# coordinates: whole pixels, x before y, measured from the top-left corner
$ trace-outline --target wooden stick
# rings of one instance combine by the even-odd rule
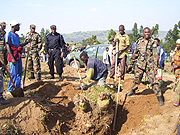
[[[115,130],[115,127],[117,114],[118,105],[119,95],[121,85],[120,81],[121,82],[120,76],[119,78],[119,82],[118,89],[118,93],[116,103],[115,113],[114,117],[113,130]]]
[[[25,85],[25,81],[26,75],[27,65],[29,54],[30,49],[31,48],[27,47],[27,53],[26,60],[24,73],[23,84],[23,90]]]
[[[73,54],[73,56],[77,70],[78,70],[78,74],[81,81],[82,79],[80,73],[78,69],[79,69],[77,63],[75,56]],[[80,84],[83,86],[83,83]]]
[[[15,89],[16,87],[14,83],[10,74],[10,72],[7,68],[1,56],[0,55],[0,60],[8,74],[8,76],[9,76],[13,86],[14,86]]]
[[[116,84],[116,83],[117,77],[116,79],[117,75],[116,76],[117,69],[117,65],[118,55],[117,51],[118,53],[118,42],[116,42],[116,53],[115,58],[116,56],[115,67],[115,73],[114,84]]]

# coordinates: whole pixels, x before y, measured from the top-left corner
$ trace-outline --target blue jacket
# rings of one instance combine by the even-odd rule
[[[163,70],[164,68],[165,54],[165,51],[163,47],[162,46],[158,46],[157,48],[158,50],[159,62],[159,66],[162,67]]]

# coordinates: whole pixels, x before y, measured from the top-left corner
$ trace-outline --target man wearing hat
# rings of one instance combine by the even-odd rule
[[[22,60],[21,58],[23,47],[24,46],[31,42],[31,40],[26,41],[28,42],[22,43],[20,45],[20,40],[19,36],[16,32],[20,30],[20,23],[16,20],[14,20],[10,22],[11,30],[8,34],[7,44],[6,45],[8,54],[7,59],[9,62],[10,69],[11,75],[11,77],[16,87],[17,88],[21,88],[21,84],[22,74],[23,73],[22,68]],[[9,92],[13,91],[14,88],[11,82],[11,80],[9,80],[8,88],[7,91]]]
[[[40,35],[36,32],[35,31],[36,26],[33,24],[31,24],[30,27],[30,32],[27,33],[25,39],[25,41],[28,41],[29,39],[33,40],[31,42],[31,44],[29,44],[30,52],[29,51],[28,65],[28,69],[31,73],[31,77],[30,75],[29,79],[35,79],[34,72],[37,73],[37,80],[41,80],[41,71],[40,60],[39,53],[37,53],[41,50],[42,46],[42,43]],[[35,66],[35,71],[33,66],[33,65]]]
[[[63,70],[63,54],[65,51],[65,43],[64,39],[62,35],[56,32],[56,27],[55,25],[51,25],[50,27],[51,29],[51,33],[46,36],[45,47],[46,57],[47,55],[49,62],[48,60],[48,64],[50,71],[51,76],[46,79],[54,79],[54,59],[55,61],[56,70],[59,75],[59,81],[62,81],[63,80],[62,76]]]
[[[0,25],[0,54],[3,59],[5,64],[7,65],[8,61],[7,63],[7,50],[5,44],[5,38],[6,30],[5,32],[6,27],[6,23],[5,22],[1,22]],[[3,68],[1,68],[1,70],[4,76],[5,72],[5,69]]]

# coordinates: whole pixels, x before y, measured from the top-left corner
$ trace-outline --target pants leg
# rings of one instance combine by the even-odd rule
[[[54,75],[54,55],[52,51],[49,52],[50,57],[48,59],[48,64],[50,71],[50,73],[53,77]]]
[[[61,52],[58,48],[55,53],[55,64],[57,72],[59,75],[60,77],[62,75],[63,71],[63,58],[59,57],[61,56]]]
[[[104,86],[105,84],[108,73],[109,72],[105,72],[102,77],[98,80],[98,84],[96,85]]]
[[[32,56],[33,54],[32,49],[30,52],[29,50],[28,63],[28,69],[31,73],[32,72],[34,71],[33,66],[33,60]]]
[[[40,73],[41,73],[40,58],[38,52],[35,52],[33,56],[34,61],[34,65],[35,71],[37,74]]]
[[[133,83],[132,90],[134,90],[138,89],[138,85],[139,85],[141,81],[143,76],[144,70],[140,69],[139,67],[135,66],[135,71]]]
[[[121,69],[120,67],[121,71],[121,80],[124,80],[125,74],[125,70],[127,57],[125,54],[125,57],[120,60],[120,65]]]
[[[115,72],[115,66],[116,60],[116,56],[114,56],[113,59],[111,66],[110,74],[109,77],[112,78],[114,76]],[[120,60],[121,59],[117,59],[117,66],[119,64]]]
[[[18,59],[20,60],[16,61],[16,65],[15,66],[11,63],[13,62],[9,62],[10,67],[10,71],[12,79],[16,87],[17,88],[21,88],[21,84],[22,74],[22,59]],[[9,80],[8,89],[6,89],[10,92],[14,89],[13,84],[12,86],[11,80]]]
[[[1,70],[0,71],[0,98],[4,97],[3,96],[2,93],[3,95],[3,88],[4,90],[3,81],[3,74]]]
[[[156,95],[157,96],[161,96],[162,94],[158,84],[158,81],[156,79],[156,74],[155,76],[153,68],[149,67],[146,69],[149,71],[146,72],[147,74],[148,79],[152,86],[153,86],[153,90]]]

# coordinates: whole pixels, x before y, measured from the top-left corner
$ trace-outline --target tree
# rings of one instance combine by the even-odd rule
[[[116,33],[112,28],[108,34],[108,40],[110,43],[110,40],[114,39],[114,38],[116,34]]]
[[[96,43],[96,44],[100,44],[101,43],[97,40],[97,36],[96,35],[92,35],[92,37],[90,38],[88,38],[84,40],[82,40],[82,45],[84,46],[85,45],[86,47],[87,43],[93,44]]]
[[[156,24],[156,25],[152,27],[151,32],[151,36],[155,38],[156,37],[158,37],[159,31],[158,33],[159,29],[159,24]]]
[[[167,33],[165,39],[166,42],[164,43],[162,43],[162,45],[167,53],[169,54],[170,51],[176,47],[176,42],[178,38],[179,40],[180,36],[179,34],[180,30],[178,29],[179,27],[179,21],[178,24],[175,24],[173,30],[171,28]]]
[[[143,29],[144,29],[142,25],[140,27],[140,35],[143,36]]]
[[[40,32],[40,35],[42,39],[42,43],[45,43],[46,37],[46,35],[50,33],[49,29],[46,29],[46,31],[43,27]]]

